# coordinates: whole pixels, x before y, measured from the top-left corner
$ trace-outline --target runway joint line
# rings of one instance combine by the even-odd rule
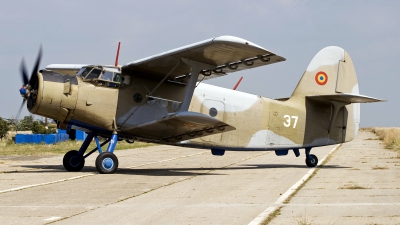
[[[4,190],[0,191],[0,194],[16,191],[18,191],[30,188],[48,185],[54,184],[62,182],[74,180],[91,176],[99,174],[97,173],[90,173],[88,174],[82,175],[69,178],[62,179],[54,181],[47,182],[35,184],[27,185],[19,187]],[[147,163],[129,167],[125,168],[126,169],[136,168],[139,167],[154,164],[171,161],[183,158],[190,157],[206,153],[206,151],[203,151],[198,153],[187,155],[177,157],[158,161],[152,162]]]
[[[325,162],[341,145],[336,145],[318,164],[318,166],[310,169],[304,176],[291,187],[279,198],[271,205],[260,214],[247,225],[257,225],[261,224],[271,215],[282,207],[286,205],[285,203],[299,188],[302,185],[313,175],[318,168],[322,167],[322,166]]]

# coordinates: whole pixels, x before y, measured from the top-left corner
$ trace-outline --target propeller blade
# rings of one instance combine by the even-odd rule
[[[28,73],[27,72],[24,58],[22,58],[20,68],[21,72],[21,76],[23,83],[23,85],[25,85],[29,83]]]
[[[16,123],[17,122],[19,121],[19,117],[23,107],[25,105],[26,99],[23,99],[23,101],[19,109],[15,119],[16,119]]]
[[[40,46],[39,52],[37,57],[35,65],[31,75],[29,79],[29,83],[30,83],[33,76],[37,74],[39,67],[42,55],[42,46]]]

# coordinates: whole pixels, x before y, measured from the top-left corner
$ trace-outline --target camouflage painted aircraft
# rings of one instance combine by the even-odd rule
[[[78,151],[74,150],[67,152],[63,159],[64,168],[69,171],[80,171],[85,163],[85,158],[96,151],[100,153],[97,157],[95,165],[99,173],[114,173],[118,167],[118,158],[113,154],[118,141],[124,140],[131,142],[136,140],[171,145],[205,149],[210,149],[213,155],[224,155],[226,150],[237,151],[275,151],[276,155],[287,155],[291,149],[296,156],[300,156],[300,149],[305,149],[306,165],[314,168],[318,162],[317,156],[309,153],[313,147],[337,144],[350,141],[357,135],[360,121],[360,110],[359,103],[378,102],[382,100],[359,94],[358,82],[352,60],[347,52],[342,48],[333,46],[322,49],[312,60],[290,98],[270,99],[259,96],[201,83],[202,81],[226,75],[230,73],[283,61],[286,59],[247,40],[231,36],[220,36],[129,63],[118,67],[118,52],[115,66],[56,64],[48,65],[45,69],[38,71],[41,55],[41,49],[32,74],[29,79],[23,63],[21,68],[24,85],[20,90],[29,112],[56,120],[60,128],[69,130],[78,129],[87,132],[87,137]],[[85,153],[93,138],[98,146],[94,150]],[[100,143],[98,136],[106,138],[104,142]],[[108,143],[108,147],[104,152],[101,147]]]

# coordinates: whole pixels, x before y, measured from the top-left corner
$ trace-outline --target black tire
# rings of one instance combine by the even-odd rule
[[[84,166],[85,162],[85,159],[82,157],[78,157],[78,151],[74,150],[71,150],[64,155],[63,160],[63,164],[64,168],[68,171],[81,171]]]
[[[96,159],[96,167],[99,173],[102,174],[110,174],[115,173],[118,167],[118,159],[115,155],[115,154],[108,152],[104,152],[100,154],[99,154],[97,158]]]
[[[310,153],[310,157],[312,158],[306,157],[306,160],[305,161],[307,166],[309,167],[313,167],[317,166],[318,162],[318,158],[315,155],[311,154]]]

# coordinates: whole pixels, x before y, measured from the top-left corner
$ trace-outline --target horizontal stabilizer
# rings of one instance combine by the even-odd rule
[[[199,113],[187,111],[183,112],[172,114],[157,120],[138,125],[133,127],[129,127],[126,131],[135,136],[154,140],[158,140],[168,142],[177,142],[224,132],[235,130],[233,126],[227,124],[212,117]]]
[[[386,100],[384,100],[379,99],[362,95],[355,94],[349,93],[337,93],[339,94],[327,95],[323,95],[305,96],[309,99],[317,101],[329,102],[333,101],[342,102],[347,104],[356,103],[364,103],[381,102]]]

